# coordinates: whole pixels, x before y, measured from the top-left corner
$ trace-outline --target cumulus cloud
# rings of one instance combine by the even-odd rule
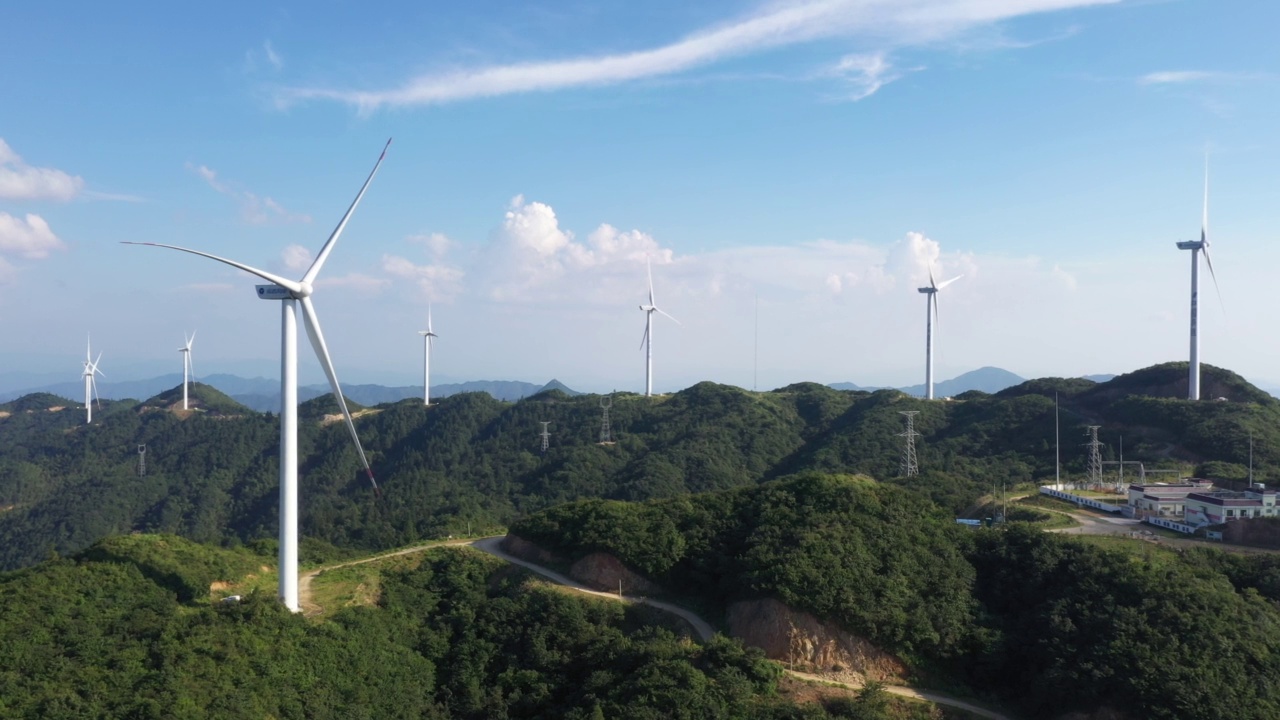
[[[214,190],[233,199],[238,203],[243,221],[250,224],[259,225],[282,223],[310,223],[312,219],[309,215],[289,212],[270,196],[262,197],[221,179],[216,171],[204,165],[194,165],[187,162],[187,168],[199,176]]]
[[[459,268],[443,264],[427,264],[419,265],[404,257],[388,254],[383,256],[382,267],[383,271],[392,277],[412,281],[426,299],[434,301],[450,300],[460,293],[465,272]]]
[[[27,214],[24,219],[0,212],[0,253],[15,255],[28,259],[41,259],[47,257],[50,252],[64,248],[62,241],[53,233],[44,219],[37,215]]]
[[[288,246],[282,251],[281,260],[285,268],[291,271],[298,272],[305,272],[310,266],[312,262],[312,255],[309,249],[300,245],[294,244]]]
[[[833,37],[860,39],[883,48],[923,44],[958,35],[974,28],[1025,15],[1111,3],[1118,0],[878,0],[793,0],[770,2],[752,14],[699,31],[666,45],[619,54],[587,56],[562,60],[526,62],[420,75],[387,89],[355,90],[321,87],[287,89],[276,97],[280,105],[307,99],[331,100],[353,105],[366,113],[385,107],[439,104],[481,97],[614,84],[683,72],[736,56]]]
[[[25,200],[46,199],[65,201],[72,199],[82,190],[84,183],[83,179],[55,169],[28,166],[22,158],[0,137],[0,198]]]

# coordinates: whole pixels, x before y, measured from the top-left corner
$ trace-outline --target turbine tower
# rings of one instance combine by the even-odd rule
[[[188,410],[188,388],[189,378],[194,378],[191,356],[192,346],[195,335],[194,331],[188,339],[184,332],[184,346],[177,350],[183,355],[183,410]]]
[[[87,337],[86,358],[84,362],[82,376],[84,381],[86,418],[86,424],[90,424],[92,420],[92,402],[99,399],[98,392],[96,388],[96,375],[106,376],[97,368],[101,358],[101,352],[96,360],[91,360],[90,342]]]
[[[639,308],[646,313],[646,326],[641,346],[646,352],[646,384],[645,397],[651,397],[653,389],[652,374],[653,367],[652,356],[652,337],[653,317],[654,313],[659,313],[669,318],[678,325],[680,324],[678,320],[656,306],[654,296],[651,267],[647,257],[646,263],[649,285],[648,305],[640,305]]]
[[[259,299],[280,301],[282,306],[280,449],[279,476],[280,483],[279,598],[291,611],[298,612],[298,468],[297,443],[297,309],[300,304],[308,336],[341,410],[363,467],[375,493],[379,491],[343,396],[311,298],[315,280],[350,218],[377,172],[391,143],[389,139],[378,160],[353,201],[300,281],[295,281],[231,260],[200,251],[164,244],[140,242],[125,243],[173,249],[218,261],[267,280],[271,284],[255,286]]]
[[[940,284],[935,282],[931,266],[929,272],[930,286],[918,288],[918,292],[926,295],[926,312],[927,316],[926,329],[926,366],[925,399],[934,400],[933,365],[933,327],[934,321],[937,316],[937,292],[964,276],[957,276]]]
[[[1183,241],[1175,243],[1179,250],[1191,250],[1191,282],[1189,379],[1188,400],[1200,400],[1200,361],[1199,356],[1200,346],[1198,332],[1198,313],[1199,253],[1202,252],[1217,291],[1220,296],[1209,252],[1210,244],[1207,237],[1209,180],[1208,175],[1208,162],[1206,157],[1201,236],[1199,241]]]
[[[430,406],[429,398],[430,396],[429,383],[430,352],[433,344],[431,339],[439,336],[432,331],[431,308],[429,303],[427,329],[418,333],[424,338],[424,406]]]

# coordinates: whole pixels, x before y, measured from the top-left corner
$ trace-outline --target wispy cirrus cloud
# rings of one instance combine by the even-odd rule
[[[188,162],[186,168],[198,175],[213,189],[219,193],[235,199],[239,205],[242,219],[249,224],[260,225],[276,223],[310,223],[312,219],[309,215],[290,212],[269,196],[260,196],[220,179],[216,171],[204,165],[194,165]]]
[[[1181,84],[1206,81],[1218,77],[1218,73],[1204,71],[1182,70],[1180,71],[1161,71],[1149,73],[1140,77],[1137,83],[1145,85]]]
[[[502,95],[615,84],[684,72],[729,58],[825,38],[844,37],[867,40],[880,49],[934,42],[982,26],[1025,15],[1113,3],[1119,0],[796,0],[769,3],[752,15],[697,31],[672,43],[633,52],[489,66],[420,75],[389,88],[369,90],[317,87],[285,89],[276,95],[280,107],[302,100],[331,100],[353,105],[366,114],[384,107],[429,105]]]
[[[903,74],[888,61],[887,53],[879,52],[867,54],[845,56],[825,74],[840,78],[845,84],[847,90],[844,94],[844,98],[855,102],[871,96],[885,85],[899,79]]]

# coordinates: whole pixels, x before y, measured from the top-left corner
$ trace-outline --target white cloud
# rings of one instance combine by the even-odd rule
[[[49,199],[65,201],[72,199],[80,192],[84,184],[83,179],[52,168],[31,167],[0,137],[0,198],[13,199]]]
[[[249,224],[260,225],[280,223],[310,223],[312,219],[309,215],[289,212],[270,196],[261,197],[220,179],[216,171],[204,165],[194,165],[187,162],[187,168],[201,177],[212,189],[235,200],[239,204],[242,220]]]
[[[326,288],[345,288],[367,293],[377,293],[391,284],[391,280],[387,278],[381,278],[361,273],[351,273],[346,275],[327,278],[321,278],[317,280],[317,285]]]
[[[63,249],[63,244],[50,229],[46,221],[38,215],[27,214],[24,219],[0,212],[0,253],[12,254],[29,259],[41,259],[47,257],[50,251]]]
[[[572,59],[500,65],[418,76],[387,90],[346,90],[320,87],[287,89],[276,97],[279,104],[308,99],[336,100],[369,112],[385,107],[438,104],[475,98],[576,87],[610,85],[640,79],[675,74],[731,57],[823,38],[840,37],[860,38],[875,43],[878,48],[897,47],[933,42],[978,27],[1025,15],[1118,2],[1114,0],[796,0],[771,2],[751,16],[692,33],[681,40],[654,48],[612,55],[586,56]]]
[[[276,71],[280,70],[283,66],[283,59],[273,47],[270,41],[268,40],[264,42],[263,51],[267,60]]]
[[[1139,84],[1149,85],[1158,84],[1175,84],[1197,82],[1214,78],[1216,74],[1211,72],[1203,71],[1161,71],[1146,74],[1138,79]]]
[[[409,242],[423,245],[433,259],[441,259],[447,254],[454,244],[448,237],[440,233],[431,233],[429,234],[416,235],[406,238]]]
[[[889,63],[885,51],[867,54],[849,55],[842,58],[827,74],[842,79],[848,87],[847,99],[855,102],[869,97],[885,85],[900,78],[902,74]]]
[[[450,300],[461,292],[461,285],[465,272],[459,268],[441,264],[417,265],[407,258],[388,254],[383,257],[382,270],[392,277],[413,281],[423,296],[432,301]]]
[[[288,246],[282,251],[281,258],[284,265],[288,270],[296,272],[303,272],[309,268],[312,262],[312,255],[309,249],[300,245],[294,244]]]

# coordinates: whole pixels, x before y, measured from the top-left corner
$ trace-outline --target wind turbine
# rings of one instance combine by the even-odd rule
[[[342,394],[311,298],[314,281],[376,173],[390,144],[389,140],[359,192],[301,280],[295,281],[231,260],[200,251],[165,244],[138,242],[125,243],[174,249],[218,261],[267,280],[272,284],[255,286],[259,299],[282,301],[280,452],[279,473],[280,485],[279,598],[292,611],[299,611],[297,566],[298,550],[297,366],[297,306],[301,306],[308,337],[327,377],[365,471],[374,490],[378,494],[378,487],[358,437],[353,421]]]
[[[195,334],[194,331],[188,339],[184,332],[184,346],[177,350],[183,354],[183,409],[188,411],[188,377],[193,378],[194,374],[192,365],[191,354]]]
[[[1210,244],[1207,237],[1209,180],[1208,173],[1208,160],[1206,157],[1205,169],[1204,196],[1201,235],[1199,241],[1184,241],[1175,243],[1180,250],[1191,250],[1190,350],[1189,367],[1189,381],[1188,400],[1200,400],[1200,365],[1199,354],[1200,346],[1198,332],[1198,313],[1199,253],[1202,251],[1220,300],[1221,296],[1218,287],[1209,252]]]
[[[931,266],[929,272],[930,286],[918,288],[919,292],[927,295],[926,304],[927,317],[926,330],[926,391],[925,398],[929,400],[934,399],[933,367],[933,326],[934,320],[937,315],[937,292],[964,276],[957,276],[940,284],[935,282]]]
[[[92,420],[92,402],[99,398],[97,389],[95,375],[106,376],[97,368],[101,358],[101,352],[96,360],[91,360],[90,342],[87,336],[86,353],[86,358],[84,362],[82,375],[84,382],[85,394],[86,424],[90,424]]]
[[[640,305],[639,308],[646,313],[646,326],[641,345],[646,350],[646,384],[645,397],[651,397],[653,388],[652,375],[653,364],[652,359],[652,321],[654,313],[659,313],[669,318],[678,325],[680,324],[678,320],[656,306],[654,296],[651,267],[647,257],[646,263],[649,285],[648,305]]]
[[[424,406],[430,406],[429,398],[430,394],[429,389],[429,379],[430,353],[432,345],[432,339],[439,336],[432,331],[431,311],[431,307],[429,303],[427,329],[418,333],[424,338]]]

